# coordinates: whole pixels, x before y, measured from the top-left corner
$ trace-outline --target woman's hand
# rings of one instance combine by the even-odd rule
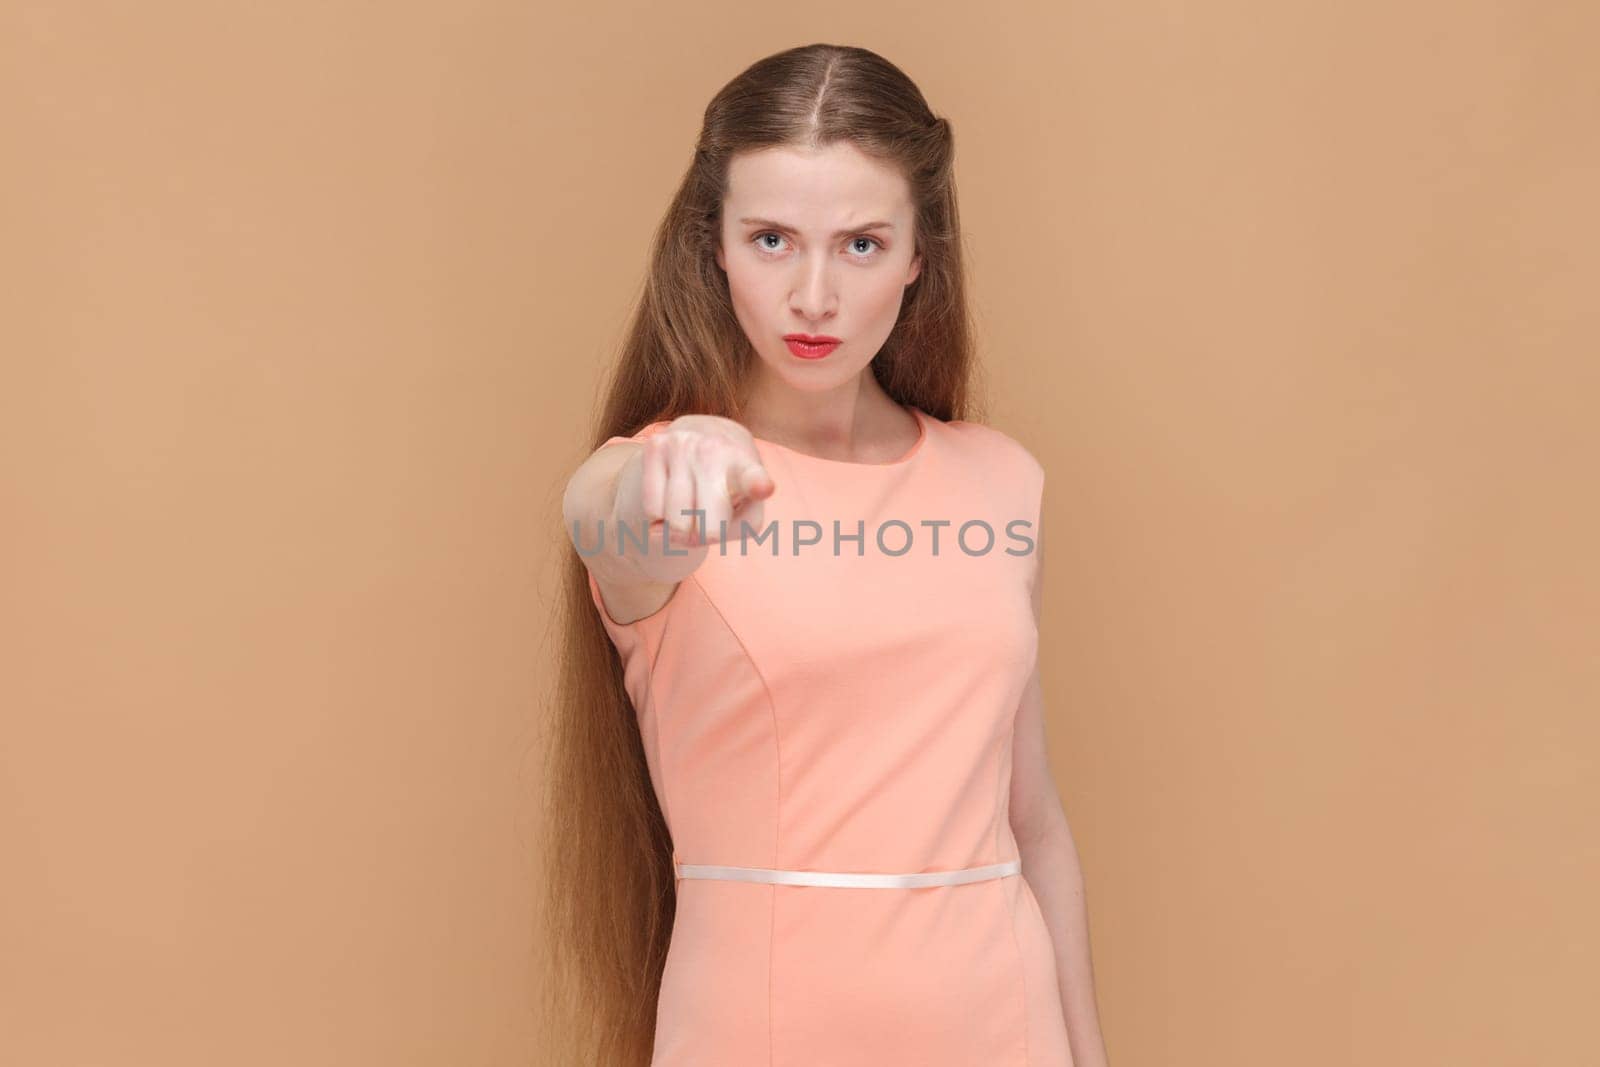
[[[748,430],[735,420],[719,416],[694,414],[678,417],[659,432],[641,441],[641,451],[620,469],[612,519],[634,535],[648,534],[648,550],[641,555],[628,546],[642,576],[657,582],[676,582],[699,567],[710,545],[722,541],[725,522],[728,542],[742,541],[746,522],[753,531],[761,527],[764,500],[775,490]],[[675,554],[662,552],[663,531]]]

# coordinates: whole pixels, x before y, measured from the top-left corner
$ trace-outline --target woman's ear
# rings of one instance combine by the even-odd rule
[[[919,252],[913,256],[908,276],[904,285],[909,286],[920,275],[921,257]]]
[[[714,251],[714,257],[718,267],[726,274],[727,271],[723,251],[720,240],[716,244]]]

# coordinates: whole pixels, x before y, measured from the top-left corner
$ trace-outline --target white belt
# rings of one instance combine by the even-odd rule
[[[966,884],[1021,873],[1021,859],[991,865],[951,870],[900,874],[830,872],[674,863],[679,878],[719,879],[773,884],[859,888],[909,888]]]

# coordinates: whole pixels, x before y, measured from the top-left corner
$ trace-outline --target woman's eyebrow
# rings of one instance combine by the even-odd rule
[[[746,217],[739,220],[742,224],[761,226],[797,235],[799,231],[791,226],[770,219],[751,217]],[[894,229],[893,224],[887,221],[872,221],[844,230],[836,231],[833,236],[837,238],[872,229]]]

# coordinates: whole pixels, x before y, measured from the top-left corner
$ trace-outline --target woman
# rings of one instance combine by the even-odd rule
[[[695,157],[658,233],[647,287],[610,391],[595,449],[567,484],[569,628],[549,771],[548,916],[559,1063],[690,1065],[861,1065],[1088,1067],[1106,1062],[1095,1006],[1080,869],[1046,759],[1037,658],[1042,467],[1024,447],[997,430],[966,420],[971,344],[962,274],[950,128],[899,69],[864,49],[813,44],[768,57],[737,76],[708,105]]]

